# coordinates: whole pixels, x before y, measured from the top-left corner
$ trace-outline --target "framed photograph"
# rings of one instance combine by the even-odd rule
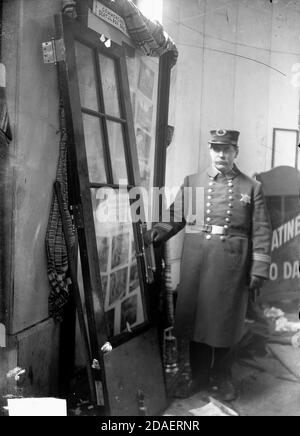
[[[136,131],[136,137],[138,153],[139,160],[144,160],[149,161],[150,154],[151,150],[151,136],[144,131],[140,128],[138,127]]]
[[[104,302],[106,302],[107,290],[108,280],[108,276],[106,275],[101,274],[101,280],[103,296]]]
[[[299,130],[294,129],[273,128],[273,146],[272,163],[272,167],[284,166],[288,166],[300,169],[299,166],[300,163],[298,153],[299,155]]]
[[[137,322],[137,295],[132,296],[128,298],[129,299],[124,300],[121,306],[121,332],[125,330],[127,330]]]
[[[153,112],[153,105],[147,101],[143,99],[143,100],[139,98],[137,102],[137,124],[138,124],[145,130],[150,133],[152,128]]]
[[[112,241],[112,255],[111,268],[114,269],[121,266],[129,263],[129,233],[125,233],[127,234],[122,234],[115,236],[113,236]]]
[[[97,236],[97,247],[99,262],[100,268],[100,272],[103,273],[107,272],[108,266],[109,252],[110,246],[110,242],[108,237],[103,237]]]
[[[131,265],[130,272],[129,290],[129,294],[130,293],[138,289],[139,289],[140,286],[139,281],[138,268],[136,263]]]
[[[141,92],[147,97],[151,100],[152,100],[154,87],[155,75],[154,71],[147,66],[143,61],[141,61],[140,66],[140,70],[138,83],[138,87]]]
[[[125,297],[127,289],[128,268],[127,267],[115,272],[110,275],[110,280],[109,301],[109,306],[113,305],[114,304],[118,301]]]
[[[141,160],[140,163],[140,170],[141,182],[141,186],[144,187],[148,192],[150,181],[151,173],[151,169],[148,163],[149,162],[145,160]]]

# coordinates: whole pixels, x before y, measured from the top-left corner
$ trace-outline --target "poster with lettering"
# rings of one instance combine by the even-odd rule
[[[289,299],[295,298],[299,298],[300,274],[299,270],[300,250],[300,203],[299,199],[300,183],[300,172],[294,168],[286,166],[280,166],[268,172],[258,175],[257,178],[262,184],[270,216],[273,231],[272,235],[270,280],[264,285],[262,298],[267,300],[278,301],[286,297]]]

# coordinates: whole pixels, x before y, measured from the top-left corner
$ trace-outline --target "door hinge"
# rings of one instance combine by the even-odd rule
[[[58,39],[52,38],[51,41],[44,42],[42,43],[43,57],[44,63],[57,64],[58,62],[65,61],[65,47],[63,39]]]
[[[76,228],[84,228],[83,212],[81,203],[77,205],[71,205],[70,207],[70,211],[73,222]]]

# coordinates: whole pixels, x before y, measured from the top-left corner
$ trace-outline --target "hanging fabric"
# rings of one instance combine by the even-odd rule
[[[57,321],[61,321],[63,317],[63,310],[69,298],[69,287],[71,283],[68,270],[68,259],[67,250],[63,233],[62,222],[59,210],[58,201],[54,191],[53,194],[51,208],[46,235],[46,247],[48,266],[48,277],[51,287],[51,291],[49,297],[49,315]],[[56,177],[56,181],[60,182],[65,212],[67,220],[71,243],[75,245],[75,235],[68,207],[68,192],[67,169],[67,136],[65,122],[65,113],[61,98],[59,111],[60,119],[60,144],[59,159]]]
[[[129,34],[135,44],[139,48],[148,56],[159,57],[167,52],[172,53],[172,67],[176,64],[178,56],[178,51],[176,45],[170,37],[164,30],[162,25],[157,21],[152,21],[144,16],[131,0],[115,0],[116,5],[119,6],[119,13],[125,21],[127,28]]]

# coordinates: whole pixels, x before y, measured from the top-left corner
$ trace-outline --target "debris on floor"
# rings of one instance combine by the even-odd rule
[[[196,409],[193,409],[189,411],[192,415],[197,416],[239,416],[239,414],[235,411],[214,398],[213,397],[209,397],[210,402],[204,406],[201,407]]]
[[[300,329],[300,322],[290,322],[286,317],[282,316],[276,320],[275,327],[275,331],[278,332],[298,332]]]
[[[284,316],[284,312],[280,309],[273,307],[267,307],[269,308],[265,308],[264,312],[264,316],[267,318],[280,318]]]

